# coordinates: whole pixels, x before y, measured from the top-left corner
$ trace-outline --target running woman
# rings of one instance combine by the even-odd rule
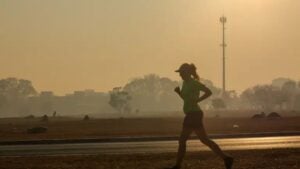
[[[204,100],[209,97],[212,93],[210,89],[203,84],[199,82],[199,77],[196,71],[196,68],[194,64],[183,63],[177,71],[181,77],[183,81],[182,90],[177,86],[174,90],[182,99],[184,103],[183,110],[185,114],[185,118],[184,118],[182,131],[180,137],[176,164],[172,167],[167,169],[180,169],[186,150],[186,143],[188,139],[192,132],[196,133],[202,143],[209,147],[213,152],[223,159],[226,169],[232,169],[233,162],[233,158],[223,152],[220,148],[214,141],[209,138],[204,127],[203,122],[203,113],[198,103]],[[200,91],[205,93],[200,97]]]

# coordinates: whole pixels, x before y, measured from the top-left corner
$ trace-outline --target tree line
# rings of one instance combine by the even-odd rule
[[[56,96],[53,92],[49,91],[37,92],[30,80],[12,78],[0,79],[0,116],[22,116],[32,114],[41,115],[53,113],[54,111],[65,115],[96,114],[100,115],[104,113],[111,114],[115,112],[123,114],[145,114],[154,112],[175,111],[181,111],[182,105],[182,101],[175,95],[173,90],[176,86],[180,86],[182,82],[173,80],[153,74],[149,74],[141,77],[130,80],[128,83],[121,87],[114,87],[110,92],[96,92],[92,90],[76,91],[74,93],[63,96]],[[221,89],[215,86],[210,80],[204,79],[199,80],[212,90],[213,96],[201,103],[203,109],[253,110],[260,110],[264,111],[273,110],[291,110],[300,111],[300,81],[296,81],[288,78],[277,78],[272,81],[272,83],[263,85],[257,85],[245,90],[239,94],[233,90],[222,94]]]
[[[204,79],[199,80],[212,90],[213,96],[201,103],[200,103],[204,109],[211,109],[218,110],[222,109],[237,110],[259,110],[263,111],[282,110],[293,110],[297,111],[300,110],[300,81],[297,82],[294,80],[286,78],[278,78],[273,80],[271,84],[259,85],[254,86],[245,90],[240,94],[233,90],[222,93],[222,90],[214,85],[210,80]],[[133,79],[123,87],[114,88],[110,93],[110,102],[111,106],[121,113],[138,112],[141,110],[148,112],[155,111],[169,111],[180,110],[182,106],[181,100],[175,95],[173,91],[176,86],[180,86],[181,82],[176,81],[153,74],[152,74],[139,78]]]

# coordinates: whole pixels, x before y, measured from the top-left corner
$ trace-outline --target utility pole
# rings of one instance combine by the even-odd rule
[[[221,16],[223,17],[220,17],[220,21],[222,25],[222,42],[221,46],[222,46],[223,66],[223,86],[222,84],[223,90],[223,96],[224,96],[226,89],[226,76],[225,69],[226,71],[225,66],[225,49],[227,45],[226,46],[225,39],[225,23],[227,22],[227,18],[225,16]]]

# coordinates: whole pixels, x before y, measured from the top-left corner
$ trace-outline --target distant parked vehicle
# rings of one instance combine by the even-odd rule
[[[279,113],[275,112],[270,112],[272,113],[268,114],[267,118],[273,118],[271,119],[277,118],[275,119],[279,118],[283,118],[282,117]]]
[[[252,116],[252,119],[259,119],[267,117],[266,116],[264,112],[259,113],[261,114],[256,114]]]
[[[85,115],[83,120],[86,121],[90,120],[90,117],[87,115]]]

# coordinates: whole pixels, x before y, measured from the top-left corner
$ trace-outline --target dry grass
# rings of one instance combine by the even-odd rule
[[[176,153],[169,153],[167,154],[153,154],[131,155],[108,155],[74,156],[50,156],[28,157],[0,157],[0,169],[161,169],[174,164]],[[229,153],[235,157],[234,169],[300,169],[300,149],[276,149],[274,150],[258,150],[236,151],[230,151]],[[183,169],[224,169],[223,161],[218,158],[211,152],[200,152],[196,153],[188,153],[184,160]]]
[[[42,139],[59,139],[82,138],[100,138],[107,137],[130,136],[161,136],[178,135],[181,129],[182,123],[182,118],[147,118],[125,119],[93,119],[89,121],[82,121],[81,119],[71,118],[61,118],[50,118],[49,122],[41,122],[40,119],[26,119],[22,118],[8,119],[0,119],[0,141],[15,140]],[[300,117],[284,117],[286,118],[276,120],[264,119],[253,120],[249,118],[205,118],[204,123],[209,134],[243,133],[248,132],[266,132],[289,131],[300,131]],[[43,134],[27,134],[26,131],[30,127],[42,126],[47,127],[49,131]],[[234,123],[235,124],[239,125],[239,128],[233,128]]]

